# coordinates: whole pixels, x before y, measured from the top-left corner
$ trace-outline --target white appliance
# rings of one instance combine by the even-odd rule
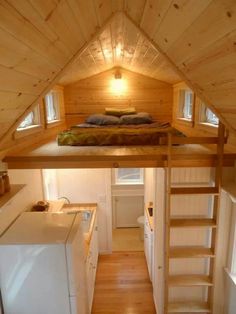
[[[85,266],[84,243],[80,214],[51,213],[33,212],[27,212],[22,214],[0,239],[0,280],[4,314],[88,314],[87,294],[85,275]]]

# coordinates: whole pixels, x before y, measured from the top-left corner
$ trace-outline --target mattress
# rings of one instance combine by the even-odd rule
[[[151,123],[153,124],[141,125],[132,125],[126,126],[122,125],[118,126],[97,126],[85,124],[75,126],[68,130],[59,133],[57,139],[58,145],[62,146],[66,145],[73,146],[103,146],[142,145],[160,145],[164,142],[162,140],[169,132],[172,134],[178,136],[182,134],[167,123],[161,124]]]

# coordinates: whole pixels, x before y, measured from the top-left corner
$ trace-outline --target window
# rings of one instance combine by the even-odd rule
[[[200,122],[207,123],[214,125],[218,125],[219,124],[219,120],[217,116],[203,103],[202,102],[201,109]]]
[[[187,89],[185,90],[180,90],[179,99],[179,117],[185,119],[190,120],[192,119],[193,103],[193,93],[191,90],[187,90]]]
[[[143,184],[143,169],[141,168],[117,168],[119,169],[115,169],[115,184]]]
[[[45,101],[47,118],[47,122],[50,123],[57,121],[60,119],[60,105],[59,94],[57,91],[51,90],[45,97]]]
[[[39,105],[37,105],[34,110],[30,112],[20,124],[17,129],[17,131],[18,131],[31,128],[34,127],[39,126],[40,122]]]

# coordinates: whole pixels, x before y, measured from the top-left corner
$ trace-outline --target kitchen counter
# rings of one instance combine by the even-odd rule
[[[85,245],[86,253],[87,255],[91,239],[95,221],[96,216],[97,212],[97,203],[73,203],[71,204],[64,204],[61,209],[61,211],[66,213],[81,212],[92,212],[91,220],[90,221],[88,231],[87,229],[84,233]]]
[[[150,214],[148,210],[148,206],[145,207],[145,212],[148,220],[149,226],[151,230],[152,232],[153,230],[154,225],[154,221],[153,216],[150,216]],[[154,209],[153,210],[154,212]]]

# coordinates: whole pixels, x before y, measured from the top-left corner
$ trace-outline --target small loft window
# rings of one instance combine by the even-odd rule
[[[51,90],[45,97],[45,101],[47,118],[47,122],[50,123],[60,120],[60,105],[59,94],[57,91]]]
[[[202,102],[201,111],[200,122],[205,123],[211,124],[217,126],[219,123],[219,119],[207,106],[203,103]]]
[[[180,90],[179,99],[179,117],[183,119],[190,120],[192,120],[193,102],[193,93],[191,90],[183,89],[185,90]]]
[[[143,184],[143,169],[141,168],[117,168],[119,169],[115,169],[115,184]]]
[[[39,105],[37,105],[25,118],[20,124],[17,129],[17,131],[19,131],[27,129],[41,125],[40,124],[40,118],[39,109]]]

